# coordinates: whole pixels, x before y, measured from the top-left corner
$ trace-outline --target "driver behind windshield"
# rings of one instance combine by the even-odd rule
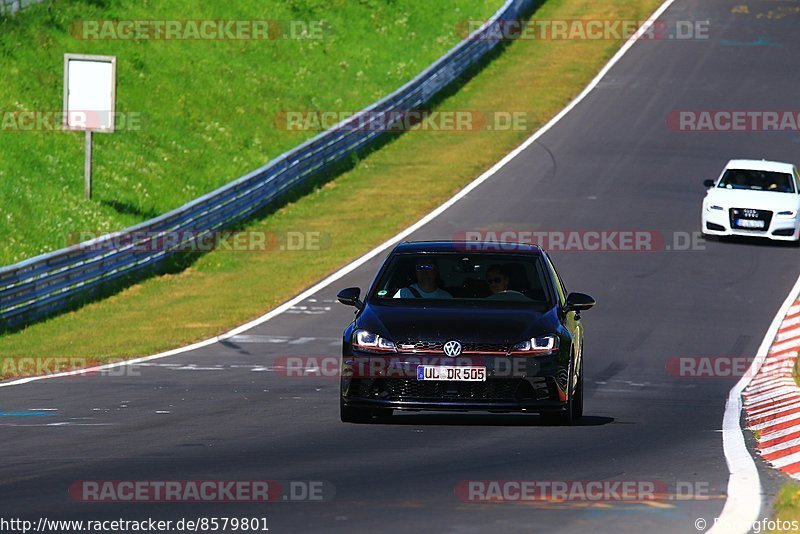
[[[508,291],[510,277],[504,268],[499,265],[494,265],[487,270],[486,279],[492,294],[495,294]]]
[[[439,299],[449,299],[453,296],[446,291],[438,287],[439,277],[439,270],[437,264],[429,260],[416,261],[415,268],[415,274],[417,282],[398,290],[392,298],[416,298]]]

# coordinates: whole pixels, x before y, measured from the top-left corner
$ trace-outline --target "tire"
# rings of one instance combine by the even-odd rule
[[[581,357],[580,370],[577,383],[574,389],[569,396],[567,404],[564,411],[553,413],[546,413],[542,414],[543,421],[548,424],[562,426],[570,426],[576,423],[583,415],[583,363],[582,346],[581,349]]]
[[[372,410],[368,409],[350,407],[346,406],[340,397],[340,418],[343,423],[366,423],[370,422],[372,414]]]
[[[571,409],[572,413],[572,422],[574,423],[583,416],[583,407],[584,403],[583,388],[583,378],[582,373],[578,379],[578,383],[576,386],[575,392],[573,393],[573,397]]]
[[[707,241],[714,242],[719,242],[720,240],[718,235],[702,233],[702,238]]]

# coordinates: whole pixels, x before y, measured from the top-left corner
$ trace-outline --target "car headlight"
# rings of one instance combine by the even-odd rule
[[[559,338],[555,335],[548,335],[550,336],[537,337],[526,340],[516,344],[511,349],[511,353],[523,354],[527,354],[539,356],[552,354],[558,351],[559,343]]]
[[[793,219],[797,217],[797,210],[789,210],[785,211],[782,211],[777,213],[777,218],[780,219]]]
[[[707,207],[707,211],[724,211],[724,209],[722,206],[713,204],[709,204]]]
[[[392,352],[397,352],[396,346],[394,342],[366,330],[358,329],[353,334],[352,339],[353,347],[365,352],[373,352],[377,353]]]

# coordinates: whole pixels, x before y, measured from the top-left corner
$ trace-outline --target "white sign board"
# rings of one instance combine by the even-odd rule
[[[112,56],[98,56],[71,54],[64,54],[64,106],[66,129],[109,133],[114,131],[115,123],[116,58]]]

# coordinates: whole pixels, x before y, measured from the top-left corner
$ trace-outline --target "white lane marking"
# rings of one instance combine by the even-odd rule
[[[72,423],[67,422],[63,423],[32,424],[6,423],[0,423],[0,427],[35,427],[66,426],[112,426],[114,423]]]
[[[227,341],[234,343],[268,343],[281,344],[288,343],[292,338],[288,336],[260,335],[238,335],[230,337]]]
[[[746,373],[730,391],[726,405],[723,421],[723,448],[730,473],[727,491],[727,499],[718,519],[708,532],[712,533],[749,532],[751,525],[757,520],[760,513],[762,501],[762,492],[757,467],[746,446],[744,438],[744,430],[740,425],[742,406],[741,395],[765,360],[781,324],[800,293],[800,276],[774,318],[762,341],[755,359]]]
[[[282,344],[295,345],[306,344],[312,342],[319,342],[326,341],[336,345],[341,342],[341,338],[333,337],[318,337],[304,336],[298,337],[271,335],[257,335],[241,334],[230,337],[226,340],[236,344],[249,343],[274,344]]]
[[[316,315],[323,314],[328,312],[332,309],[331,306],[293,306],[285,313],[294,314],[301,314]]]
[[[27,426],[110,426],[114,423],[75,423],[71,421],[63,421],[59,423],[48,423],[41,425],[24,425]]]
[[[308,337],[300,337],[289,341],[288,345],[289,344],[292,345],[304,344],[317,339],[318,338]]]

